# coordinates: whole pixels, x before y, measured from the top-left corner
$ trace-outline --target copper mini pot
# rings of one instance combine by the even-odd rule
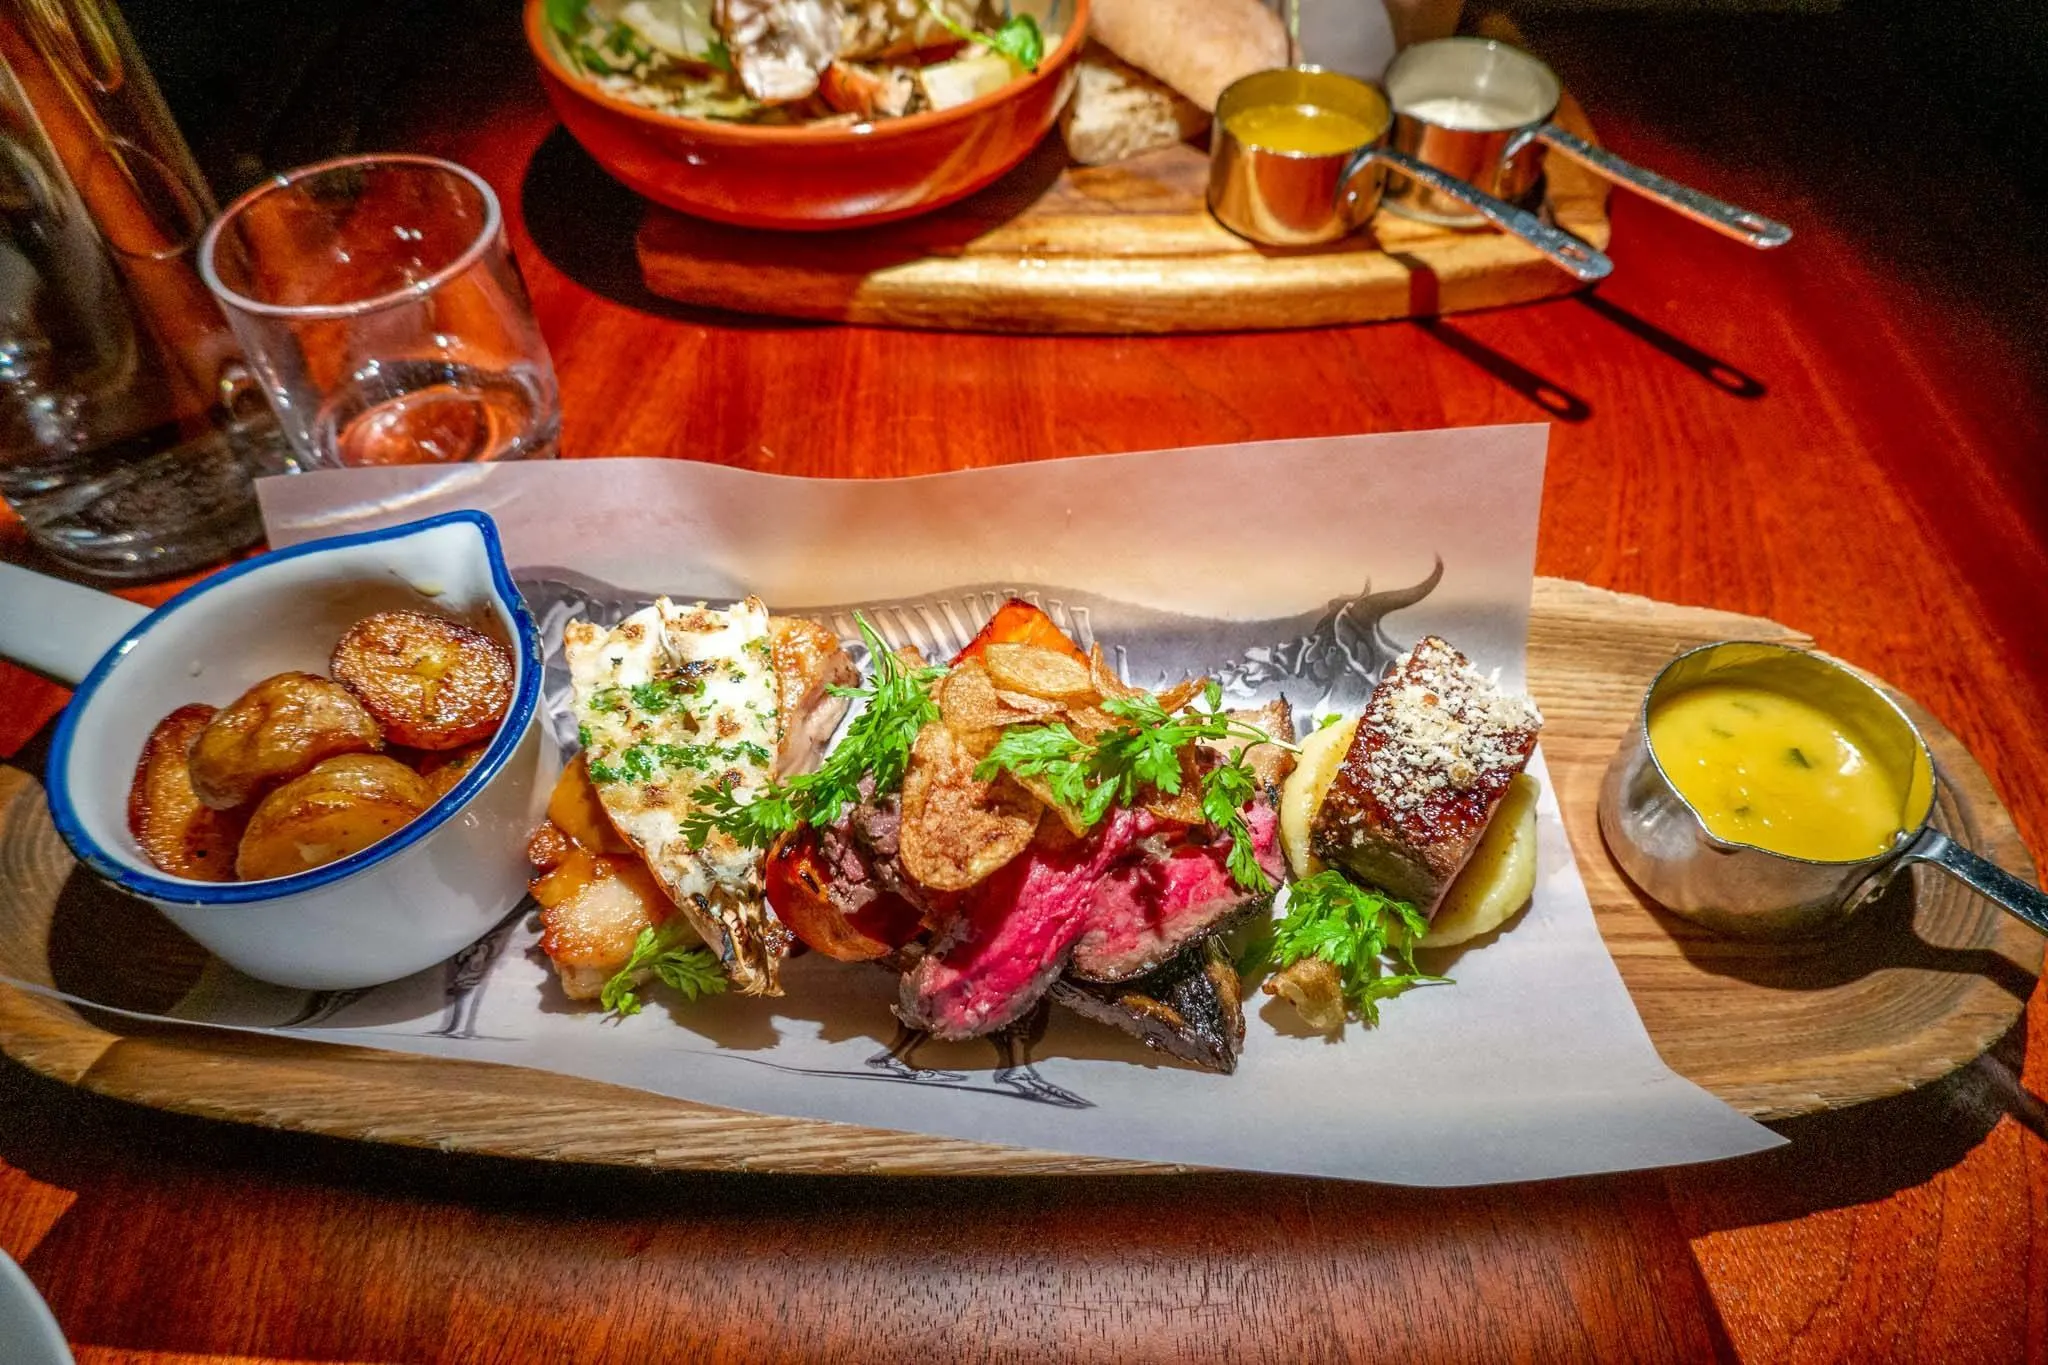
[[[1551,122],[1562,96],[1562,84],[1549,66],[1517,48],[1489,39],[1454,37],[1414,45],[1400,53],[1386,71],[1385,87],[1396,116],[1391,145],[1400,153],[1516,204],[1539,200],[1547,148],[1562,153],[1605,178],[1755,248],[1776,247],[1792,237],[1786,226],[1636,166]],[[1475,225],[1480,221],[1465,203],[1417,177],[1396,174],[1387,190],[1387,208],[1406,217],[1451,226]]]
[[[1339,73],[1303,67],[1267,70],[1238,79],[1219,96],[1213,124],[1208,202],[1213,215],[1229,230],[1258,244],[1277,247],[1313,246],[1340,239],[1364,224],[1378,210],[1390,167],[1468,212],[1475,223],[1490,223],[1532,245],[1554,263],[1583,280],[1603,279],[1613,267],[1606,255],[1533,214],[1386,146],[1395,119],[1387,98],[1375,87]],[[1248,143],[1231,129],[1234,116],[1268,106],[1311,107],[1341,113],[1360,123],[1369,136],[1357,146],[1329,153],[1289,152]]]

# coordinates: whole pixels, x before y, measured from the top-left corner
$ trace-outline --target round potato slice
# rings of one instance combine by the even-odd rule
[[[381,750],[384,738],[375,720],[348,690],[326,677],[290,671],[263,680],[214,715],[192,744],[189,756],[190,780],[201,803],[221,811],[246,805],[276,785],[302,775],[322,761],[338,755]]]
[[[460,783],[486,752],[488,745],[480,745],[459,752],[431,751],[414,768],[426,782],[435,800],[439,800]]]
[[[289,876],[333,862],[368,847],[407,824],[432,804],[434,797],[427,781],[398,761],[381,755],[357,754],[329,759],[270,793],[254,810],[239,846],[235,868],[243,881]]]
[[[1513,778],[1477,847],[1444,896],[1419,947],[1434,948],[1462,943],[1496,929],[1529,902],[1535,887],[1537,868],[1536,805],[1540,787],[1536,779],[1525,772]]]
[[[147,739],[137,765],[128,800],[128,826],[148,859],[164,873],[189,880],[218,882],[233,880],[236,845],[242,833],[242,820],[235,815],[211,809],[200,802],[191,782],[187,756],[192,744],[216,712],[212,706],[194,704],[179,708],[160,721]]]
[[[428,750],[458,749],[488,739],[502,721],[512,696],[513,662],[508,649],[489,636],[461,623],[424,613],[400,610],[377,613],[359,620],[338,642],[329,664],[334,677],[350,690],[379,722],[392,742]]]
[[[1295,878],[1305,878],[1323,869],[1310,850],[1310,837],[1314,816],[1337,773],[1355,735],[1359,719],[1353,717],[1314,731],[1302,740],[1296,765],[1282,786],[1280,806],[1280,840]]]

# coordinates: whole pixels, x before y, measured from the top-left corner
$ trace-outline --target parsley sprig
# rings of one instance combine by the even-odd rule
[[[1013,13],[991,34],[968,29],[943,12],[936,0],[925,0],[925,8],[941,26],[961,40],[976,43],[1004,56],[1025,71],[1036,71],[1044,56],[1044,38],[1035,18],[1027,13]]]
[[[799,825],[828,826],[849,806],[859,803],[861,779],[871,774],[877,796],[895,791],[901,784],[918,731],[940,715],[929,688],[946,670],[942,667],[908,668],[858,612],[854,616],[872,662],[869,683],[864,687],[831,687],[832,694],[866,701],[865,709],[849,725],[843,739],[815,771],[763,786],[745,801],[723,785],[713,784],[697,795],[697,808],[681,822],[681,832],[692,849],[700,848],[713,832],[723,832],[744,847],[762,848]]]
[[[1126,724],[1090,742],[1080,739],[1065,722],[1008,728],[974,773],[983,782],[1006,770],[1019,777],[1041,779],[1058,802],[1074,814],[1081,827],[1093,827],[1114,807],[1136,805],[1145,786],[1171,797],[1182,791],[1182,753],[1196,741],[1242,741],[1229,756],[1201,776],[1201,803],[1204,817],[1233,840],[1227,867],[1238,884],[1259,895],[1274,891],[1274,882],[1259,863],[1244,808],[1256,795],[1258,780],[1243,757],[1252,745],[1267,743],[1295,747],[1221,712],[1222,688],[1212,680],[1204,690],[1204,708],[1170,713],[1149,693],[1103,700],[1103,709]]]
[[[641,971],[651,971],[657,979],[679,993],[686,1001],[726,991],[728,981],[715,955],[707,949],[677,946],[688,932],[688,925],[677,915],[659,929],[652,926],[642,929],[626,964],[606,982],[600,993],[600,1005],[622,1017],[637,1014],[643,1007],[636,990],[636,979]]]
[[[1333,868],[1291,884],[1283,917],[1239,958],[1242,972],[1269,966],[1277,970],[1313,956],[1338,970],[1346,1000],[1369,1027],[1379,1023],[1379,1003],[1418,985],[1448,983],[1450,978],[1421,972],[1413,960],[1413,945],[1428,932],[1428,923],[1414,905],[1360,886]]]

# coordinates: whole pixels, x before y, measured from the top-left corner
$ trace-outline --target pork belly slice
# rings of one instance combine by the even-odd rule
[[[829,692],[831,686],[854,686],[860,678],[837,636],[821,625],[803,618],[771,616],[768,623],[772,663],[777,682],[781,735],[777,752],[776,773],[780,778],[813,770],[818,764],[849,707],[850,699]]]
[[[1214,937],[1189,945],[1153,971],[1134,980],[1116,984],[1083,983],[1064,976],[1055,982],[1048,993],[1055,1002],[1083,1017],[1127,1032],[1152,1049],[1212,1071],[1230,1075],[1242,1050],[1245,1029],[1239,973]]]
[[[1431,915],[1478,843],[1513,777],[1527,765],[1543,721],[1528,699],[1503,691],[1440,637],[1427,636],[1393,664],[1372,695],[1351,744],[1311,827],[1311,845],[1317,856]]]
[[[1067,974],[1083,981],[1122,982],[1146,975],[1182,951],[1187,945],[1222,928],[1255,907],[1270,903],[1271,894],[1253,894],[1237,884],[1226,867],[1232,843],[1226,838],[1213,843],[1155,839],[1142,855],[1113,869],[1096,884],[1084,917],[1084,929],[1076,943]],[[1277,815],[1270,803],[1254,802],[1246,816],[1260,864],[1277,885],[1285,870],[1277,840]]]

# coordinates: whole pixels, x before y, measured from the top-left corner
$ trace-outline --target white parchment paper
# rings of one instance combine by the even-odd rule
[[[1199,672],[1221,677],[1245,702],[1285,694],[1301,716],[1359,708],[1380,666],[1421,633],[1438,631],[1512,684],[1521,681],[1546,428],[1525,426],[1246,445],[1054,462],[893,481],[809,481],[676,461],[619,460],[353,471],[267,481],[260,489],[273,544],[283,545],[471,506],[491,513],[551,643],[572,613],[615,619],[656,592],[718,600],[754,591],[775,607],[848,627],[853,606],[933,651],[953,647],[1009,591],[1035,597],[1085,640],[1099,639],[1139,683]],[[377,990],[316,995],[261,986],[215,966],[176,1011],[181,1018],[337,1042],[558,1070],[711,1104],[1077,1153],[1425,1185],[1483,1184],[1703,1161],[1757,1151],[1781,1140],[1668,1070],[1656,1055],[1599,935],[1548,785],[1541,811],[1541,882],[1530,908],[1498,933],[1427,963],[1456,980],[1388,1003],[1379,1029],[1350,1026],[1338,1040],[1302,1034],[1288,1007],[1251,995],[1245,1051],[1235,1076],[1211,1075],[1148,1052],[1118,1032],[1053,1010],[1042,1038],[1007,1050],[985,1040],[892,1054],[894,977],[809,955],[788,965],[784,997],[676,1003],[656,989],[644,1014],[613,1021],[561,997],[524,911],[453,963]],[[567,737],[565,682],[550,669],[557,736]]]

